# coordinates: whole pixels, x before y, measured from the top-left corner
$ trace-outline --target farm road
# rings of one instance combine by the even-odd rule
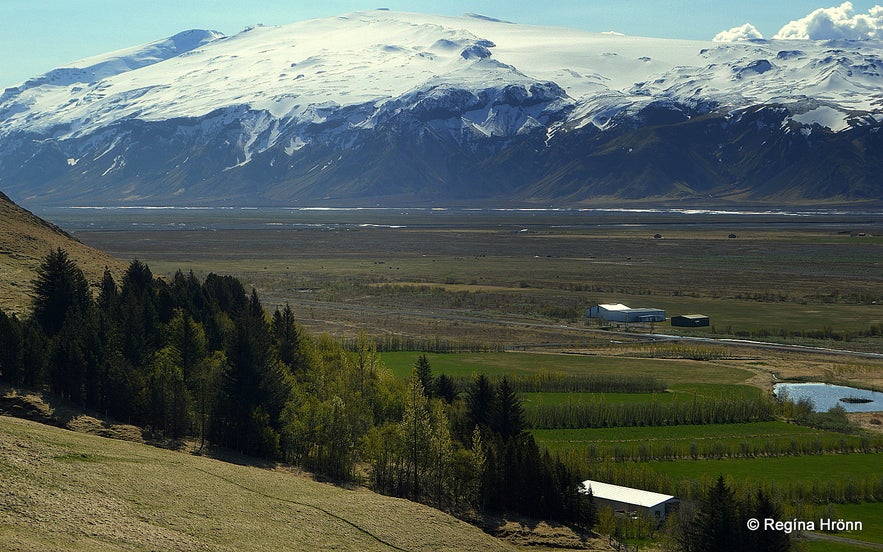
[[[631,339],[640,338],[653,342],[676,341],[692,343],[704,343],[722,345],[736,345],[744,347],[767,349],[789,352],[823,354],[864,358],[883,359],[883,353],[865,352],[796,345],[780,344],[750,340],[681,336],[655,333],[641,334],[620,331],[596,329],[558,324],[551,324],[517,319],[484,317],[451,310],[406,309],[395,307],[376,307],[364,305],[298,299],[290,301],[291,307],[300,306],[390,316],[409,316],[456,322],[465,322],[503,325],[528,328],[553,330],[557,332],[564,330],[576,333],[591,334],[595,336],[626,337]],[[308,321],[308,317],[300,319]]]

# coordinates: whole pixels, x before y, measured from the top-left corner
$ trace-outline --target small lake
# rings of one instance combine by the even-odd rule
[[[835,406],[840,405],[848,412],[860,412],[883,411],[883,393],[844,386],[822,383],[782,383],[774,385],[774,393],[777,397],[784,389],[789,398],[796,402],[804,397],[812,400],[815,412],[824,412]],[[853,399],[845,403],[842,398]],[[854,402],[858,400],[863,402]]]

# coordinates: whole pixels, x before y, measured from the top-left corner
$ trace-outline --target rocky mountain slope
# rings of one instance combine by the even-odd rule
[[[0,100],[0,186],[20,202],[37,205],[578,205],[632,201],[687,204],[878,204],[883,196],[883,57],[880,41],[757,40],[721,43],[641,38],[514,24],[475,15],[447,17],[376,10],[276,27],[254,27],[229,38],[212,31],[188,31],[161,41],[83,60],[6,90]]]

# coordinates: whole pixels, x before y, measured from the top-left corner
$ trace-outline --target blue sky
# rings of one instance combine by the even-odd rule
[[[163,38],[191,28],[213,29],[231,35],[252,24],[278,25],[308,19],[379,7],[396,10],[457,15],[474,12],[520,23],[565,26],[595,32],[618,31],[629,35],[709,40],[719,32],[751,22],[764,37],[771,37],[790,21],[802,18],[817,8],[839,6],[843,0],[788,0],[784,2],[765,0],[537,0],[460,1],[376,0],[372,2],[340,0],[327,0],[307,6],[299,0],[265,0],[250,2],[232,0],[1,0],[0,5],[0,90],[78,59]],[[880,1],[852,0],[854,13],[865,13]]]

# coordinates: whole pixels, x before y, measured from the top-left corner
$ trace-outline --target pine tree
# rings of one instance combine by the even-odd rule
[[[525,425],[523,407],[520,399],[509,383],[505,376],[499,384],[496,394],[496,398],[491,418],[491,428],[501,436],[505,440],[516,437],[524,431]]]
[[[454,382],[451,377],[450,377],[445,374],[441,374],[435,378],[434,385],[436,396],[449,404],[453,403],[457,396],[456,388]]]
[[[786,552],[791,550],[792,544],[790,535],[781,531],[773,531],[757,530],[748,534],[750,550],[757,552]],[[782,520],[782,509],[776,504],[770,498],[762,489],[758,489],[753,514],[749,516],[762,522],[766,519]]]
[[[491,414],[494,407],[495,395],[493,387],[486,375],[480,374],[477,378],[473,380],[470,386],[467,398],[467,405],[469,420],[469,426],[489,426],[491,419]]]
[[[50,252],[37,269],[37,277],[32,283],[33,315],[48,336],[53,336],[59,332],[70,312],[83,312],[88,308],[90,301],[88,283],[83,273],[63,249],[59,248]]]
[[[418,358],[415,364],[416,375],[420,380],[424,390],[425,395],[429,398],[436,396],[435,394],[434,383],[430,364],[428,359],[425,354],[421,354]]]
[[[22,361],[23,353],[23,338],[21,326],[17,318],[8,316],[0,309],[0,381],[4,381],[13,385],[20,385],[24,383],[25,371]]]
[[[275,310],[272,320],[272,332],[278,346],[279,359],[288,366],[293,373],[304,369],[305,359],[302,353],[302,339],[295,320],[294,314],[289,304],[286,304],[283,310]]]
[[[703,502],[694,522],[697,551],[736,552],[744,550],[742,539],[742,524],[738,515],[738,507],[733,491],[727,486],[722,474],[709,490]]]

